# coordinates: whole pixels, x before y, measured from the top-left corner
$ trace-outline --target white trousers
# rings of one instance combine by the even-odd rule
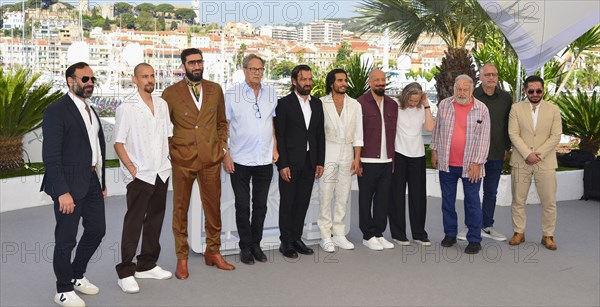
[[[351,165],[354,158],[354,150],[352,144],[343,144],[326,142],[324,173],[319,181],[320,203],[319,217],[317,221],[321,234],[322,238],[329,238],[332,234],[335,236],[345,236],[346,233],[344,220],[347,209],[351,187]],[[335,194],[335,201],[333,211],[333,222],[332,219],[332,202]]]

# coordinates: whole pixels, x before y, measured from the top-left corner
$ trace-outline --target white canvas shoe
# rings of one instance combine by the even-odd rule
[[[335,251],[335,245],[332,240],[331,238],[323,238],[320,242],[320,244],[319,244],[323,250],[324,251],[330,253],[336,252]]]
[[[68,292],[56,293],[54,300],[55,303],[61,306],[76,307],[84,307],[86,306],[84,301],[73,291]]]
[[[146,279],[156,279],[160,280],[169,279],[172,277],[172,273],[163,269],[159,266],[155,266],[153,269],[141,272],[135,272],[134,276],[135,278]]]
[[[350,250],[354,249],[354,244],[348,240],[347,239],[345,236],[333,236],[332,239],[333,243],[338,247],[346,250]]]
[[[500,241],[504,241],[507,240],[507,237],[497,231],[492,227],[486,227],[481,230],[481,236],[484,237],[490,238],[494,240]]]
[[[463,241],[467,241],[467,238],[468,228],[465,227],[465,228],[458,233],[456,237],[456,239]]]
[[[137,282],[134,277],[135,276],[131,276],[118,280],[118,284],[122,290],[126,293],[131,293],[129,294],[137,293],[140,291],[139,286]]]
[[[394,244],[388,241],[383,237],[377,237],[378,240],[381,245],[384,249],[392,249],[394,248]]]
[[[99,288],[90,282],[87,278],[83,277],[82,279],[76,279],[74,283],[74,289],[84,294],[93,295],[98,294],[99,292]]]
[[[376,237],[372,237],[368,240],[364,240],[363,238],[363,245],[367,246],[369,249],[379,251],[384,249],[382,245],[381,245],[379,241]]]

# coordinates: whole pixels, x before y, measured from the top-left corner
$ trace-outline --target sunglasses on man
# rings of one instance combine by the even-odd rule
[[[526,91],[528,92],[527,93],[531,95],[531,94],[535,93],[538,94],[542,94],[543,92],[543,90],[539,89],[535,90],[531,89]]]

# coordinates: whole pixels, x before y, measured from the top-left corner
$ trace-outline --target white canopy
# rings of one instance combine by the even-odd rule
[[[567,1],[547,0],[529,0],[525,1],[513,0],[477,0],[490,17],[495,21],[514,49],[528,74],[533,74],[565,47],[600,22],[600,0],[571,0]]]

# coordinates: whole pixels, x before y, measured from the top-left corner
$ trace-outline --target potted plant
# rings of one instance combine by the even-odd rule
[[[44,83],[38,86],[34,86],[41,74],[36,74],[30,75],[30,70],[25,68],[17,68],[10,71],[6,71],[0,66],[0,173],[6,172],[20,168],[23,164],[23,147],[22,140],[24,135],[29,132],[40,127],[43,117],[43,113],[46,107],[63,95],[60,91],[56,91],[52,92],[52,84],[48,83]]]
[[[579,138],[579,149],[597,155],[600,145],[600,96],[595,90],[590,96],[585,92],[578,89],[576,95],[566,92],[552,99],[560,109],[564,134]]]

